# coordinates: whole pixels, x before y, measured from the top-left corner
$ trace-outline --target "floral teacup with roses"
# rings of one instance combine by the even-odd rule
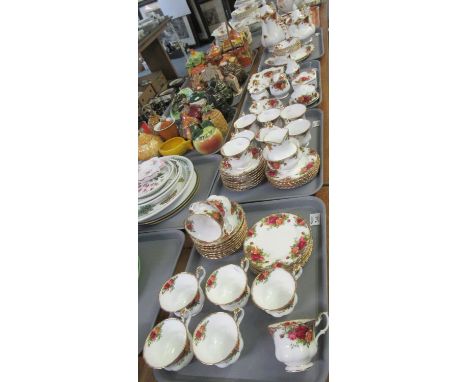
[[[318,340],[328,329],[328,313],[322,311],[317,319],[301,319],[286,321],[270,325],[268,327],[269,332],[273,337],[275,348],[275,355],[278,360],[286,364],[286,372],[301,372],[313,366],[312,359],[316,354],[318,349]],[[317,334],[315,332],[317,327],[325,316],[326,320],[326,327]]]
[[[302,268],[297,266],[292,273],[284,269],[282,263],[279,262],[274,265],[272,269],[266,270],[258,274],[252,284],[252,300],[258,307],[274,317],[280,317],[291,313],[294,309],[298,301],[298,297],[296,292],[297,286],[296,282],[302,274]]]
[[[231,169],[238,170],[242,170],[248,167],[251,162],[252,162],[253,158],[250,148],[251,148],[251,140],[247,138],[241,137],[237,137],[225,143],[222,147],[220,151],[223,157],[224,162],[228,163]]]
[[[201,285],[206,273],[204,268],[201,265],[196,268],[195,274],[188,272],[182,272],[173,276],[164,283],[159,293],[159,297],[160,307],[167,312],[172,313],[180,317],[182,313],[186,310],[193,316],[199,313],[203,307],[205,298],[202,290]]]
[[[237,361],[243,348],[243,340],[240,332],[239,327],[244,315],[244,311],[241,307],[233,311],[233,316],[223,312],[217,312],[209,315],[200,322],[193,333],[193,350],[196,357],[201,363],[208,365],[215,365],[221,368],[227,367]]]
[[[191,314],[188,310],[184,310],[181,319],[173,318],[169,318],[161,322],[154,327],[149,334],[145,342],[143,350],[143,358],[149,366],[155,369],[164,369],[170,371],[178,371],[190,363],[193,357],[192,346],[192,338],[188,330],[188,326],[191,318]]]
[[[240,265],[229,264],[215,270],[208,278],[206,282],[205,289],[207,298],[214,304],[220,306],[223,310],[233,311],[238,308],[244,307],[248,301],[250,294],[250,287],[248,286],[247,271],[249,267],[249,259],[242,259]]]
[[[220,210],[214,205],[208,202],[195,202],[190,205],[189,210],[189,214],[185,222],[185,229],[193,239],[209,243],[214,242],[222,238],[226,233],[224,217]]]

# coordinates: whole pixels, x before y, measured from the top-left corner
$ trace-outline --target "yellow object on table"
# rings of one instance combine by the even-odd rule
[[[174,155],[182,155],[186,153],[186,151],[193,148],[191,141],[186,140],[181,137],[176,137],[168,140],[161,145],[159,151],[163,156]]]

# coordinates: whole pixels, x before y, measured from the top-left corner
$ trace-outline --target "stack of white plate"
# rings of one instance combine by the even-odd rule
[[[185,157],[181,156],[168,156],[160,158],[155,157],[139,164],[138,177],[138,222],[144,224],[156,224],[172,216],[187,204],[193,196],[198,186],[198,178],[191,161]]]

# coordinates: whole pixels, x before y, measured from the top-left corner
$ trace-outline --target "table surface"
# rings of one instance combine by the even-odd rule
[[[329,43],[328,34],[328,2],[324,2],[320,7],[320,21],[323,34],[324,48],[324,54],[320,60],[322,75],[321,74],[322,86],[322,103],[318,106],[324,112],[323,147],[322,169],[324,173],[324,185],[314,196],[318,197],[325,203],[327,214],[326,224],[327,246],[327,262],[329,262],[329,225],[330,219],[328,211],[329,211],[329,118],[328,114],[329,106],[329,74],[328,47]],[[138,358],[138,378],[139,382],[156,382],[151,368],[146,364],[141,355]],[[186,234],[186,238],[183,250],[176,267],[174,274],[185,271],[192,245],[191,239]],[[252,68],[254,73],[259,64],[262,53],[260,50]],[[247,92],[246,91],[238,105],[235,118],[239,115]],[[155,322],[159,322],[168,317],[167,313],[161,310]]]

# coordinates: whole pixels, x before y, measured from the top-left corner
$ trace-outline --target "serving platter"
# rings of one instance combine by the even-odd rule
[[[305,114],[305,118],[311,122],[312,126],[310,129],[311,138],[308,147],[315,149],[318,153],[321,159],[322,164],[316,177],[310,182],[301,187],[285,190],[275,188],[265,180],[264,182],[254,188],[243,191],[233,191],[225,188],[219,175],[217,177],[212,190],[212,194],[225,196],[239,203],[255,202],[259,201],[279,199],[301,197],[312,195],[319,191],[323,184],[323,172],[322,168],[324,160],[323,159],[323,112],[319,109],[308,109]],[[312,127],[317,125],[317,127]]]
[[[142,351],[146,337],[153,327],[160,310],[159,301],[155,293],[160,290],[161,286],[168,277],[173,274],[185,240],[185,236],[181,231],[175,230],[169,230],[162,233],[147,233],[139,234],[138,241],[139,271],[138,288],[138,352]]]
[[[296,373],[287,373],[284,369],[284,365],[275,358],[275,350],[273,340],[266,327],[270,324],[290,319],[314,318],[321,312],[328,310],[327,286],[327,270],[325,206],[321,200],[315,197],[298,198],[252,203],[242,205],[246,215],[249,227],[263,218],[273,213],[290,213],[300,216],[308,223],[311,219],[311,214],[320,214],[320,225],[311,225],[311,231],[314,243],[312,255],[304,267],[302,276],[298,281],[298,302],[293,312],[281,318],[275,318],[256,307],[250,298],[245,308],[245,315],[240,327],[244,342],[244,347],[238,361],[223,369],[202,364],[195,359],[187,366],[178,372],[169,372],[162,370],[154,370],[154,376],[158,382],[174,381],[211,382],[281,382],[285,381],[296,382],[324,382],[328,374],[328,333],[320,338],[318,353],[313,360],[314,366],[304,372]],[[239,264],[244,255],[242,249],[230,256],[216,261],[209,260],[200,256],[194,247],[190,254],[186,270],[192,272],[201,264],[209,275],[217,268],[229,264]],[[189,326],[191,333],[207,315],[221,310],[207,300],[201,313],[192,319]],[[249,270],[248,277],[250,287],[256,275]]]
[[[221,156],[216,154],[211,154],[190,158],[193,164],[197,177],[199,186],[195,193],[185,205],[175,213],[162,222],[152,223],[144,223],[139,225],[139,232],[150,232],[171,229],[184,229],[184,222],[187,215],[189,205],[193,202],[201,200],[207,199],[210,194],[215,179],[218,172],[219,163],[221,159]]]

